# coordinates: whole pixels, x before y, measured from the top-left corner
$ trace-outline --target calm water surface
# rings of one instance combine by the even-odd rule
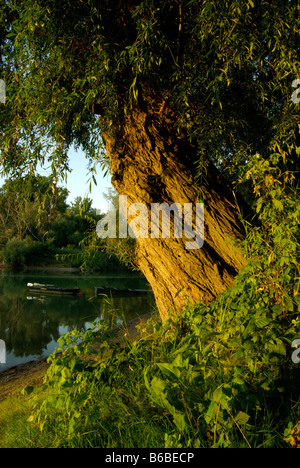
[[[13,366],[43,357],[49,356],[57,346],[57,341],[60,336],[74,329],[83,331],[89,329],[90,323],[98,319],[104,319],[112,327],[142,315],[151,311],[154,305],[154,300],[152,292],[141,295],[121,295],[107,297],[95,296],[95,287],[106,287],[136,289],[150,289],[147,281],[136,274],[118,273],[93,274],[34,272],[15,273],[2,271],[0,275],[0,339],[4,340],[6,345],[6,364],[0,363],[0,372]],[[31,292],[26,286],[28,282],[36,282],[54,284],[60,287],[80,287],[82,296],[49,296]]]

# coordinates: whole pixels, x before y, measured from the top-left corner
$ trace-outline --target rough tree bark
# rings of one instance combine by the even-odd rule
[[[229,186],[211,163],[205,176],[206,182],[201,188],[201,193],[204,197],[205,215],[205,243],[200,250],[186,250],[186,239],[169,238],[165,239],[159,238],[137,239],[135,261],[148,280],[153,290],[157,306],[163,321],[189,301],[201,301],[208,303],[232,284],[234,276],[245,263],[236,241],[243,239],[244,233],[240,218],[240,212],[234,195]],[[159,105],[131,110],[120,124],[115,137],[104,132],[106,146],[114,176],[114,185],[119,194],[128,196],[128,204],[137,203],[145,203],[150,208],[151,203],[193,203],[193,207],[198,200],[199,190],[195,183],[195,159],[196,149],[189,141],[184,132],[178,133],[176,117],[163,102]]]

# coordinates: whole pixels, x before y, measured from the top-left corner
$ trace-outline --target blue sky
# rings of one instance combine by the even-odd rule
[[[70,162],[69,166],[73,171],[67,175],[67,184],[63,183],[61,185],[66,187],[70,193],[67,200],[69,204],[71,202],[78,196],[84,197],[87,196],[93,200],[93,207],[101,210],[102,214],[107,211],[107,203],[103,196],[103,193],[107,193],[108,188],[111,187],[111,175],[104,176],[100,168],[97,168],[97,175],[95,176],[97,183],[97,187],[92,181],[92,192],[89,191],[90,180],[91,176],[88,172],[88,163],[83,152],[81,151],[76,152],[71,149],[69,154]]]

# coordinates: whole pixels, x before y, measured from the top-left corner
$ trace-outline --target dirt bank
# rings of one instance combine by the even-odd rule
[[[33,361],[10,368],[0,373],[0,401],[11,395],[19,393],[25,386],[34,386],[42,384],[46,372],[49,366],[46,358],[44,358],[39,360]],[[113,331],[117,332],[117,337],[115,340],[121,342],[126,331],[129,337],[134,340],[139,338],[140,336],[139,330],[135,327],[141,323],[145,323],[151,316],[151,314],[146,314],[146,315],[130,321],[124,326],[116,327]]]

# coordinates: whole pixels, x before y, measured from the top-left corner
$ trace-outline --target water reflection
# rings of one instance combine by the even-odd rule
[[[112,327],[124,320],[129,320],[150,311],[154,305],[154,301],[152,293],[137,296],[95,297],[95,286],[109,286],[117,288],[144,289],[147,285],[145,280],[135,275],[70,275],[48,275],[39,273],[23,274],[3,273],[0,277],[0,338],[6,343],[6,364],[0,364],[0,371],[18,364],[51,354],[56,347],[58,338],[63,334],[71,330],[76,329],[83,331],[87,329],[90,323],[99,318],[103,319]],[[82,296],[52,296],[42,295],[29,291],[26,286],[27,282],[37,281],[55,284],[62,287],[80,287]]]

